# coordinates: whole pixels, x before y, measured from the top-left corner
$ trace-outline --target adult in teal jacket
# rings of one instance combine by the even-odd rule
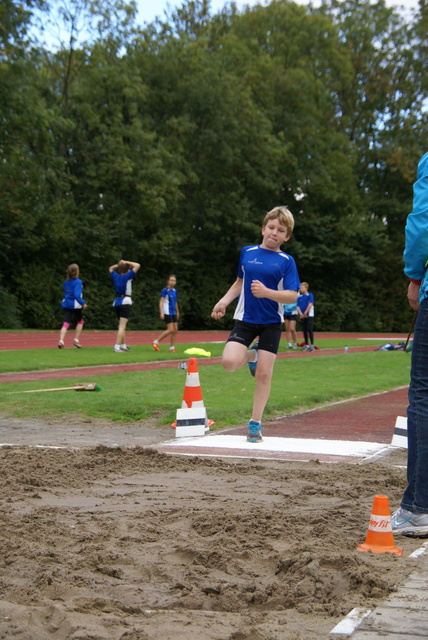
[[[408,423],[408,445],[407,478],[408,485],[403,495],[400,508],[392,515],[392,530],[395,535],[400,534],[416,537],[428,536],[428,274],[427,268],[428,254],[428,153],[425,153],[418,165],[417,180],[414,185],[413,210],[408,216],[405,232],[404,270],[409,279],[408,292],[408,299],[411,307],[418,312],[413,341],[411,375],[409,390]]]

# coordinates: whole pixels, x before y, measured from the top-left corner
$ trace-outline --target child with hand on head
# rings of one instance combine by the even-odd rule
[[[140,267],[139,263],[129,261],[121,259],[118,263],[109,267],[109,271],[112,278],[116,296],[113,305],[118,321],[118,329],[114,348],[114,352],[118,353],[130,351],[126,343],[126,330],[132,307],[132,281],[135,277]]]

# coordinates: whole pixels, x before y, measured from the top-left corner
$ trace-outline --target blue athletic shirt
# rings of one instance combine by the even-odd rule
[[[289,315],[296,315],[298,314],[297,309],[297,302],[289,304],[284,304],[284,314]]]
[[[302,312],[304,314],[309,304],[312,303],[313,306],[311,308],[309,312],[309,317],[313,317],[314,315],[314,296],[312,293],[308,292],[307,294],[302,294],[298,296],[297,303],[298,306]]]
[[[238,277],[243,279],[242,289],[234,315],[234,319],[256,324],[267,324],[283,322],[283,304],[266,298],[256,298],[251,291],[251,284],[253,280],[258,280],[271,290],[287,290],[298,291],[300,287],[299,277],[294,259],[283,251],[277,252],[261,248],[260,245],[244,247],[241,251],[238,269]]]
[[[128,272],[124,274],[120,274],[113,270],[110,274],[113,280],[116,297],[113,303],[113,307],[128,304],[132,304],[132,279],[136,276],[136,272],[131,268]]]
[[[414,280],[422,281],[419,296],[421,302],[428,294],[428,272],[426,268],[426,263],[428,259],[428,152],[423,155],[418,166],[417,178],[413,188],[413,211],[408,215],[405,231],[405,249],[404,253],[405,273],[408,277]]]
[[[162,305],[162,308],[164,315],[176,315],[176,310],[177,292],[175,288],[170,289],[166,287],[160,292],[160,297],[164,298]]]
[[[63,286],[64,292],[64,297],[61,303],[61,307],[68,309],[81,309],[85,303],[84,299],[82,297],[82,293],[83,285],[82,281],[78,278],[73,278],[65,281]]]

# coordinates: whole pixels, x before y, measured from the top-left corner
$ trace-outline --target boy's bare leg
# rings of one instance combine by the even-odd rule
[[[269,397],[271,389],[271,383],[274,365],[276,358],[276,354],[259,349],[258,356],[257,366],[255,374],[256,386],[253,398],[253,404],[252,419],[261,422],[263,413]]]
[[[254,355],[252,350],[250,352],[246,346],[237,342],[227,342],[224,348],[222,356],[222,365],[225,370],[232,372],[248,364],[249,360],[253,360]]]
[[[77,323],[75,330],[75,340],[77,340],[78,341],[82,331],[84,324],[83,326],[83,322],[79,322],[81,323]]]
[[[172,323],[171,328],[172,326],[172,329],[170,337],[170,344],[171,348],[175,346],[175,340],[178,330],[178,324],[176,323]]]
[[[173,333],[173,324],[175,323],[169,323],[168,325],[167,323],[167,328],[163,331],[157,339],[158,343],[159,342],[161,341],[172,333]]]
[[[118,330],[116,340],[116,345],[120,345],[125,343],[125,334],[128,321],[128,319],[127,318],[121,317],[119,320]]]
[[[296,325],[296,321],[291,321],[290,324],[290,329],[291,339],[290,341],[293,345],[297,343]]]

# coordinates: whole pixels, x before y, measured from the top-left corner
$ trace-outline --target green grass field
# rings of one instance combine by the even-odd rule
[[[0,385],[0,398],[3,415],[18,417],[35,417],[56,418],[71,414],[125,422],[154,418],[159,425],[169,424],[175,420],[176,409],[180,407],[187,373],[176,367],[169,369],[67,379],[65,371],[63,379],[57,381],[47,380],[34,382],[4,383]],[[372,351],[343,354],[344,339],[322,340],[322,348],[338,348],[338,354],[330,355],[276,360],[271,395],[265,414],[266,419],[313,408],[327,403],[393,389],[408,384],[410,373],[410,354],[402,351]],[[199,374],[204,402],[210,419],[215,421],[215,428],[238,425],[247,421],[251,410],[254,381],[246,368],[234,373],[224,372],[221,365],[199,366]],[[11,372],[118,363],[119,359],[109,346],[78,350],[37,350],[0,352],[0,371]],[[119,355],[120,362],[143,362],[173,358],[168,352],[155,353],[149,344],[134,347],[130,353]],[[72,386],[78,382],[96,382],[102,386],[102,391],[66,391],[39,393],[22,393],[27,390],[67,386]],[[221,355],[223,344],[201,345],[215,356]],[[355,344],[361,346],[361,340],[346,340],[350,348]],[[184,360],[183,353],[173,354],[178,362]],[[373,348],[383,343],[375,340]],[[281,350],[285,350],[285,344],[282,340]],[[180,351],[187,347],[180,344]]]
[[[106,365],[121,363],[138,363],[171,360],[182,361],[190,357],[184,354],[185,349],[197,346],[211,352],[212,356],[221,356],[225,343],[205,343],[201,342],[196,345],[192,343],[178,345],[179,353],[169,353],[164,344],[160,352],[155,352],[150,344],[133,345],[130,352],[123,354],[113,353],[112,346],[83,348],[79,350],[71,348],[62,350],[54,349],[37,349],[6,351],[0,351],[0,372],[36,371],[50,369]],[[341,352],[346,344],[350,347],[357,346],[373,346],[373,349],[386,342],[378,339],[372,340],[363,340],[356,338],[323,338],[319,343],[321,349],[337,349]],[[280,351],[287,351],[286,342],[283,338],[280,345]],[[400,342],[396,340],[390,342]]]

